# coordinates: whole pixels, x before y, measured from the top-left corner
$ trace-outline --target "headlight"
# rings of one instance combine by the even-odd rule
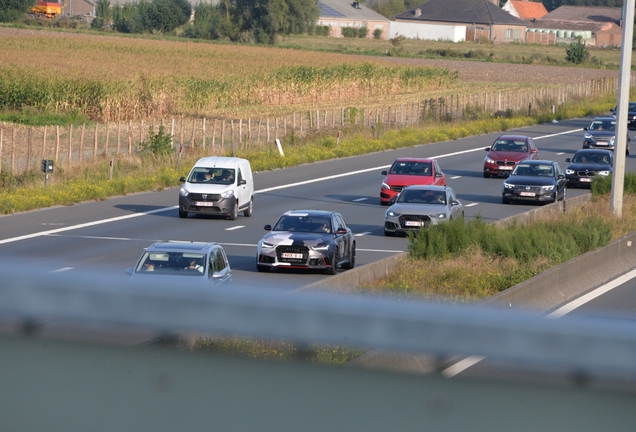
[[[541,187],[542,191],[549,191],[553,190],[555,186],[553,185],[549,185],[551,186],[543,186]]]
[[[566,169],[565,172],[566,170],[566,174],[571,175],[575,173],[575,171],[571,169]]]
[[[436,218],[442,220],[442,219],[446,219],[446,214],[444,213],[440,213],[435,215]]]
[[[390,186],[384,182],[382,182],[382,184],[381,188],[384,190],[390,190]]]
[[[400,214],[396,212],[391,210],[387,210],[386,215],[384,216],[389,217],[399,217],[400,215]]]
[[[584,136],[584,139],[591,139],[592,137],[592,135],[588,133],[587,132]]]
[[[488,157],[485,157],[484,162],[487,163],[491,164],[495,164],[495,161],[492,159]]]
[[[312,250],[317,251],[325,251],[329,250],[329,244],[324,245],[311,247]]]
[[[513,190],[515,189],[515,185],[506,183],[504,183],[504,188],[506,189]]]
[[[265,241],[261,241],[261,247],[264,248],[273,248],[276,246],[273,244]]]
[[[601,176],[606,176],[610,175],[610,171],[608,170],[603,170],[605,171],[600,171],[596,173]]]
[[[188,196],[189,192],[184,188],[182,187],[180,190],[180,195],[186,197],[184,196]]]
[[[234,192],[231,188],[230,190],[224,192],[220,194],[222,198],[229,198],[234,196]]]

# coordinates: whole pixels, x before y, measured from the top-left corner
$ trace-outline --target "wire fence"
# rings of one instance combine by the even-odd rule
[[[369,108],[344,107],[320,110],[297,112],[277,117],[263,117],[242,119],[179,117],[175,118],[111,122],[77,126],[52,126],[36,127],[0,124],[0,171],[5,170],[18,174],[39,167],[41,159],[50,159],[61,165],[79,164],[102,157],[109,158],[119,155],[130,155],[139,151],[141,143],[147,140],[151,130],[156,134],[162,126],[171,137],[175,149],[201,148],[211,155],[235,154],[239,150],[245,151],[273,144],[279,138],[284,145],[286,140],[325,130],[336,130],[350,126],[396,128],[409,126],[428,120],[459,120],[477,115],[505,115],[508,111],[533,113],[550,106],[556,106],[582,98],[595,98],[618,92],[618,78],[603,78],[560,87],[454,95],[415,100],[408,103]]]

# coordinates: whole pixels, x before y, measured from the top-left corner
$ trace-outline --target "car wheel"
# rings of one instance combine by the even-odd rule
[[[245,209],[243,213],[245,217],[251,217],[253,213],[253,199],[251,199],[249,205],[248,204],[248,208]]]
[[[182,218],[186,218],[188,217],[188,213],[183,211],[179,210],[179,217]]]
[[[337,274],[338,262],[338,250],[337,247],[332,257],[332,263],[331,267],[327,269],[327,273],[331,275],[335,275]]]
[[[266,266],[258,264],[256,265],[258,273],[259,272],[269,272],[271,268],[270,266]]]
[[[238,217],[238,202],[235,202],[235,204],[229,216],[229,219],[232,220],[236,220]]]
[[[391,231],[384,230],[384,235],[387,236],[391,237],[395,237],[395,232],[391,232]]]
[[[505,204],[510,204],[511,201],[510,200],[506,198],[502,198],[502,203]]]
[[[491,176],[491,175],[485,172],[483,174],[484,179],[485,178],[490,178]]]
[[[350,269],[354,268],[355,264],[356,254],[356,249],[355,242],[352,247],[351,253],[348,262],[342,266],[345,269]]]

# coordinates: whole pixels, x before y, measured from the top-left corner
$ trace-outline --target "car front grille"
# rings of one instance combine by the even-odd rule
[[[305,246],[278,246],[276,249],[276,253],[278,262],[296,264],[304,264],[307,262],[309,254],[309,249]],[[282,257],[286,253],[302,254],[302,258],[292,258]]]
[[[514,161],[500,161],[502,160],[496,161],[496,163],[498,166],[515,166],[516,162]]]
[[[419,226],[428,227],[432,221],[428,215],[414,215],[402,214],[399,218],[400,227],[406,229],[418,229],[421,227]],[[409,225],[409,222],[421,222],[423,225]]]
[[[188,196],[189,199],[193,201],[214,202],[218,201],[222,198],[220,194],[208,194],[194,193],[190,193]]]
[[[596,174],[596,172],[594,171],[577,171],[576,174],[579,177],[594,177]]]
[[[533,192],[538,193],[542,190],[541,186],[517,186],[519,185],[515,186],[515,191],[518,192]]]

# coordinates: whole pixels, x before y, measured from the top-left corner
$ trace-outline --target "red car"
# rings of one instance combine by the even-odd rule
[[[386,177],[382,183],[380,194],[380,200],[382,205],[388,205],[390,200],[398,195],[404,187],[411,185],[433,185],[446,186],[446,178],[437,161],[433,159],[415,158],[398,158],[392,165],[389,170],[380,173]]]
[[[527,136],[507,135],[502,135],[495,140],[492,146],[485,149],[488,153],[484,160],[483,177],[488,178],[492,176],[509,175],[515,167],[518,162],[525,159],[539,159],[539,154],[532,138]]]

